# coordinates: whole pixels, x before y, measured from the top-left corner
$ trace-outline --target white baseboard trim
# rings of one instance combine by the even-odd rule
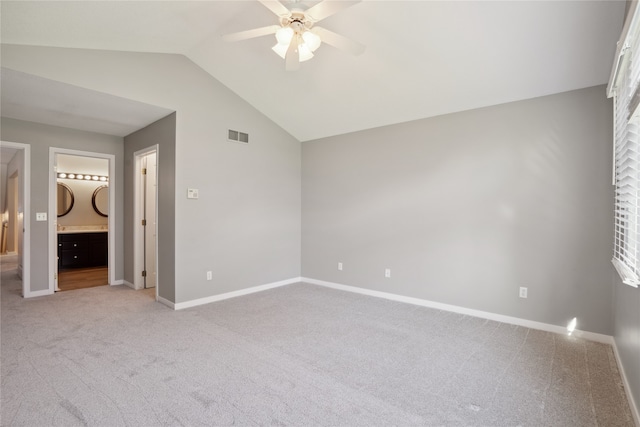
[[[129,287],[134,290],[140,290],[144,288],[142,287],[138,287],[133,283],[130,282],[126,280],[122,280],[123,284]]]
[[[310,278],[302,277],[301,281],[307,283],[360,294],[416,305],[452,312],[514,325],[540,330],[562,334],[567,334],[567,329],[565,327],[508,316],[452,305],[406,296],[335,283]],[[575,330],[572,335],[578,337],[593,341],[609,344],[613,344],[613,337],[608,335],[601,334],[585,331]]]
[[[299,277],[257,286],[240,290],[212,296],[174,304],[167,301],[166,302],[159,301],[166,305],[171,304],[175,310],[179,310],[206,304],[227,299],[271,289],[278,287],[301,282],[303,278]]]
[[[55,293],[48,289],[44,289],[46,290],[32,291],[27,291],[25,296],[24,294],[24,298],[29,298],[45,296],[52,295]]]
[[[126,286],[135,290],[135,285],[132,283],[126,280],[122,280],[123,284]]]
[[[172,302],[162,297],[158,296],[157,297],[157,302],[158,302],[170,308],[175,310],[175,304]]]
[[[112,286],[117,286],[122,285],[126,282],[124,280],[120,279],[121,280],[117,280],[110,284]]]
[[[620,373],[627,398],[636,425],[640,427],[640,411],[634,399],[624,368],[624,366],[620,357],[617,345],[614,338],[612,345],[618,368],[619,368]]]

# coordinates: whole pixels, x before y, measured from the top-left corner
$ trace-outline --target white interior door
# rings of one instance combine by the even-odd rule
[[[144,176],[144,189],[143,193],[144,215],[144,259],[146,275],[145,278],[145,288],[152,288],[156,286],[156,228],[157,217],[156,212],[156,152],[148,154],[144,157],[143,162],[146,172]]]

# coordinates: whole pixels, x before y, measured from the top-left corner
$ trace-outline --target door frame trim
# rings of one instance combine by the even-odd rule
[[[156,165],[159,163],[159,145],[156,144],[137,151],[133,152],[133,181],[134,185],[133,194],[133,255],[133,286],[136,290],[145,288],[140,273],[144,264],[144,259],[143,248],[141,244],[143,237],[143,232],[141,224],[142,216],[142,208],[141,204],[142,192],[142,180],[139,172],[141,168],[142,158],[149,154],[156,153]],[[156,275],[155,298],[158,301],[160,282],[160,277],[158,273],[158,242],[159,238],[158,233],[158,183],[158,168],[156,167],[156,178],[155,201],[156,218],[155,231],[156,238],[155,243],[155,255]]]
[[[117,180],[116,173],[115,154],[110,154],[84,151],[54,147],[49,147],[49,218],[49,285],[48,290],[50,294],[54,294],[57,284],[57,201],[56,193],[57,173],[55,165],[56,154],[62,154],[105,159],[109,161],[109,203],[108,226],[108,285],[115,285],[123,283],[115,280],[116,267],[115,246],[116,226],[115,222],[116,210],[116,184]]]
[[[0,141],[0,146],[11,148],[23,151],[22,168],[23,178],[18,180],[22,182],[22,188],[19,188],[19,194],[22,193],[22,199],[23,231],[21,234],[22,256],[22,297],[27,298],[44,295],[47,291],[40,291],[32,292],[30,288],[31,268],[31,250],[30,246],[31,222],[30,211],[31,189],[31,148],[30,144],[6,141]]]

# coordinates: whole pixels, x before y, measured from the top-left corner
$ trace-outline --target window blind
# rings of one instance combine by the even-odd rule
[[[640,101],[639,83],[640,79],[640,38],[638,34],[634,10],[629,17],[631,21],[624,27],[628,30],[621,45],[610,85],[610,93],[614,99],[614,162],[615,174],[614,246],[613,263],[624,283],[636,287],[640,284],[640,120],[638,108]]]

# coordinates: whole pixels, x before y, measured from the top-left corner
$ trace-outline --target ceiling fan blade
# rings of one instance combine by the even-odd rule
[[[275,34],[281,27],[277,25],[272,25],[270,26],[262,27],[244,31],[227,34],[223,36],[223,39],[228,42],[232,42],[239,41],[262,36],[271,34]]]
[[[311,31],[319,36],[323,42],[339,49],[355,55],[359,55],[363,53],[366,47],[360,43],[321,27],[314,27]]]
[[[305,16],[314,22],[317,22],[343,10],[356,4],[362,0],[346,1],[342,1],[324,0],[308,9],[304,12]]]
[[[283,4],[276,0],[257,0],[270,10],[277,16],[281,18],[286,18],[291,16],[291,12]]]
[[[288,71],[295,71],[299,69],[299,53],[298,48],[299,42],[299,38],[296,34],[292,38],[285,57],[285,69]]]

